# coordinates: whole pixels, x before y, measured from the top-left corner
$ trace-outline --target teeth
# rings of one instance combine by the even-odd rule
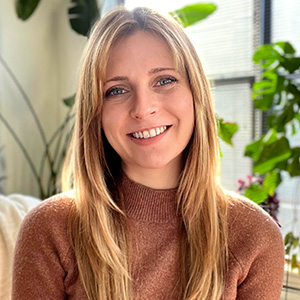
[[[155,137],[156,135],[156,130],[155,129],[151,129],[149,133],[150,133],[150,137]]]
[[[143,131],[143,137],[146,139],[150,137],[150,135],[148,131]]]
[[[132,135],[133,137],[137,139],[142,138],[147,139],[159,135],[164,132],[167,128],[167,126],[162,126],[154,129],[149,130],[151,131],[146,130],[142,132],[134,132]]]

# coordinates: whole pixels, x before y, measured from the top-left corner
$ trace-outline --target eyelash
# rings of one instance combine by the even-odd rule
[[[120,87],[113,87],[109,89],[108,89],[105,94],[105,98],[117,96],[121,95],[127,92],[126,91],[124,88]],[[178,82],[179,81],[175,78],[170,76],[166,77],[164,77],[159,79],[155,85],[157,87],[161,87],[174,83]],[[116,94],[112,94],[117,91],[121,91],[123,92]]]
[[[124,94],[124,90],[126,93],[126,90],[124,88],[120,87],[113,87],[109,89],[108,89],[105,94],[105,98],[112,96],[118,96],[122,94]],[[123,91],[121,92],[123,93],[115,94],[111,94],[114,92],[119,90]]]
[[[177,82],[179,81],[175,78],[170,76],[168,77],[167,77],[159,79],[156,85],[157,86],[163,86]],[[163,81],[168,81],[162,84],[161,82]]]

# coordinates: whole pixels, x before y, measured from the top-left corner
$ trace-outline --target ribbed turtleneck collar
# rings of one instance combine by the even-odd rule
[[[128,178],[126,174],[122,171],[121,178],[121,185],[123,193],[124,208],[126,212],[128,218],[137,220],[142,221],[158,223],[166,223],[177,222],[179,217],[177,210],[176,195],[177,189],[153,189],[137,183]]]

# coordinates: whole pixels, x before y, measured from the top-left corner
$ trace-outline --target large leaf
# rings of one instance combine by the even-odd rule
[[[95,0],[71,0],[71,6],[68,11],[70,24],[73,30],[82,35],[86,36],[89,34],[90,30],[95,22],[100,16],[99,10],[98,8],[97,1]]]
[[[283,60],[282,55],[275,49],[274,45],[263,45],[256,51],[253,57],[253,61],[259,64],[264,68],[262,69],[269,69],[267,68],[273,69],[278,66],[279,62]]]
[[[285,54],[295,54],[296,52],[292,45],[288,42],[276,42],[274,45],[278,46],[283,50]]]
[[[300,176],[300,148],[298,147],[292,149],[292,157],[287,167],[287,171],[288,171],[291,177]]]
[[[270,144],[265,146],[262,151],[258,160],[255,162],[254,167],[254,172],[256,172],[262,174],[270,171],[274,168],[276,164],[287,159],[291,156],[292,153],[287,138],[283,137]]]
[[[232,138],[238,129],[238,125],[234,123],[226,122],[225,123],[223,119],[219,119],[217,120],[218,130],[218,135],[222,140],[231,145],[232,145]]]
[[[293,120],[295,115],[293,105],[289,102],[288,102],[279,113],[276,114],[273,118],[269,120],[269,125],[271,125],[277,132],[281,132],[285,131],[285,126],[292,120]]]
[[[17,15],[20,19],[25,20],[29,18],[33,13],[38,5],[40,1],[41,0],[15,0],[15,4]]]
[[[273,196],[276,188],[281,182],[281,177],[280,173],[275,170],[273,170],[273,171],[267,174],[263,182],[263,188],[269,195]]]
[[[268,197],[268,192],[264,190],[262,186],[258,183],[256,184],[251,184],[246,190],[244,196],[248,198],[258,204],[259,204],[265,201]]]
[[[284,59],[281,63],[282,66],[290,73],[292,73],[299,69],[300,65],[300,57],[295,57],[291,58],[284,58]]]
[[[255,99],[260,96],[271,94],[273,94],[276,92],[278,76],[277,74],[271,71],[267,71],[263,73],[263,80],[254,83],[253,86],[253,99]]]
[[[260,97],[255,99],[254,105],[256,106],[254,107],[263,111],[266,111],[272,107],[274,99],[273,94],[269,95],[263,95]],[[254,96],[257,97],[257,96],[258,95]]]
[[[172,17],[179,18],[183,26],[183,27],[187,27],[206,18],[216,10],[216,5],[209,3],[210,4],[200,3],[196,3],[194,4],[188,5],[180,9],[179,9],[169,13]]]
[[[300,106],[300,88],[299,84],[297,87],[295,84],[289,82],[287,86],[286,87],[287,92],[291,93],[293,96],[296,104],[297,103],[298,105],[298,111],[300,112],[299,108]]]
[[[277,133],[274,129],[270,129],[268,132],[259,139],[250,144],[247,145],[245,149],[245,156],[251,157],[254,161],[258,160],[262,151],[264,146],[267,145],[268,145],[276,141],[277,139]]]
[[[245,149],[245,156],[247,156],[253,159],[253,160],[257,160],[259,157],[262,149],[263,141],[262,143],[263,138],[262,136],[259,140],[255,141],[252,143],[247,145]]]

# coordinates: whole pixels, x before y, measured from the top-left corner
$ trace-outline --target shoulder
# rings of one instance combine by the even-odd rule
[[[45,200],[31,210],[26,216],[24,220],[25,225],[26,224],[34,223],[39,224],[44,224],[42,223],[48,224],[54,222],[58,222],[61,220],[66,220],[73,205],[74,198],[71,193],[62,193],[51,197]]]
[[[67,246],[65,242],[68,241],[68,235],[67,231],[68,227],[68,221],[70,212],[73,205],[74,198],[71,193],[63,193],[54,196],[44,201],[35,207],[27,214],[22,223],[19,234],[18,239],[19,244],[29,239],[33,244],[35,240],[37,243],[41,242],[54,243],[61,242]]]
[[[242,266],[247,261],[255,260],[259,255],[265,255],[268,251],[269,255],[282,257],[284,253],[283,241],[279,226],[273,220],[271,216],[256,204],[244,197],[233,193],[228,193],[227,196],[229,200],[228,221],[228,246],[231,253],[239,262]]]
[[[237,233],[243,232],[245,229],[247,233],[256,233],[254,232],[263,233],[271,233],[266,231],[270,231],[275,234],[275,233],[280,234],[279,226],[275,223],[271,216],[266,212],[259,206],[250,200],[246,198],[235,193],[226,193],[229,200],[228,218],[228,222],[229,232],[233,235]]]

